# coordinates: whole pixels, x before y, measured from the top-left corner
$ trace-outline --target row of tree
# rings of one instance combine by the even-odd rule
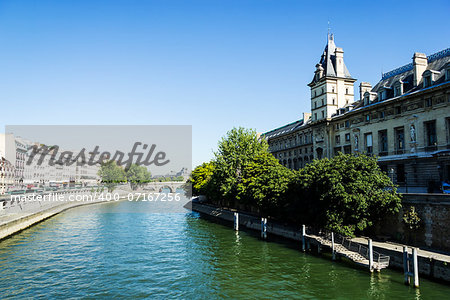
[[[383,219],[388,214],[397,213],[401,206],[401,199],[390,179],[379,167],[376,158],[363,155],[348,155],[340,154],[330,159],[314,160],[299,171],[290,170],[280,164],[268,150],[268,144],[264,138],[260,139],[255,131],[242,128],[235,128],[219,141],[218,149],[213,160],[199,166],[193,170],[190,180],[193,195],[206,195],[209,201],[215,204],[259,213],[265,216],[299,224],[306,224],[335,231],[350,236],[364,231]]]
[[[136,164],[133,164],[126,170],[117,164],[115,161],[111,160],[103,164],[100,168],[98,173],[101,178],[103,184],[111,191],[120,183],[124,183],[128,182],[133,190],[137,189],[138,187],[143,185],[152,181],[151,172],[144,166],[140,166]]]

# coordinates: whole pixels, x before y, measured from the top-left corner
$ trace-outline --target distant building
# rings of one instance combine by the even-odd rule
[[[298,169],[315,159],[335,156],[338,152],[351,153],[362,153],[379,156],[379,165],[404,189],[409,188],[410,192],[436,190],[441,181],[450,180],[450,48],[428,56],[421,53],[414,53],[411,63],[383,74],[381,79],[373,88],[367,81],[359,84],[360,100],[354,101],[354,83],[356,79],[351,76],[344,62],[343,49],[335,46],[333,35],[329,35],[327,44],[314,73],[313,79],[308,85],[311,90],[311,113],[305,113],[302,119],[263,134],[268,141],[270,150],[280,163],[291,169]]]

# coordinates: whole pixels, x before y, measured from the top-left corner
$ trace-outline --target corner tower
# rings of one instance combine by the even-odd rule
[[[325,120],[330,118],[336,113],[338,109],[347,107],[354,102],[354,83],[356,79],[352,78],[344,62],[344,52],[342,48],[336,47],[333,35],[328,34],[327,44],[319,62],[316,66],[313,79],[308,85],[311,89],[311,118],[312,122]]]

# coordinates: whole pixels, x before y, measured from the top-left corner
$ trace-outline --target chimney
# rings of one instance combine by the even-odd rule
[[[335,49],[336,65],[336,75],[339,77],[344,77],[344,67],[343,54],[344,52],[342,48],[338,47]]]
[[[426,70],[427,66],[427,57],[425,54],[415,52],[413,58],[414,80],[414,86],[420,85],[419,84],[422,79],[422,75],[425,70]]]
[[[366,92],[370,92],[372,88],[371,84],[367,82],[361,82],[359,88],[360,95],[360,99],[363,99],[364,97],[364,93]]]

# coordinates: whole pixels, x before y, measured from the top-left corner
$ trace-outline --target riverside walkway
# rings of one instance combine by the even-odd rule
[[[307,229],[304,237],[310,245],[311,242],[316,244],[320,253],[322,247],[326,247],[330,249],[334,259],[338,256],[345,257],[359,265],[369,269],[371,271],[375,270],[378,271],[389,266],[390,256],[384,255],[372,250],[371,240],[366,247],[361,243],[356,243],[352,241],[352,239],[334,233],[324,232],[308,233]]]

